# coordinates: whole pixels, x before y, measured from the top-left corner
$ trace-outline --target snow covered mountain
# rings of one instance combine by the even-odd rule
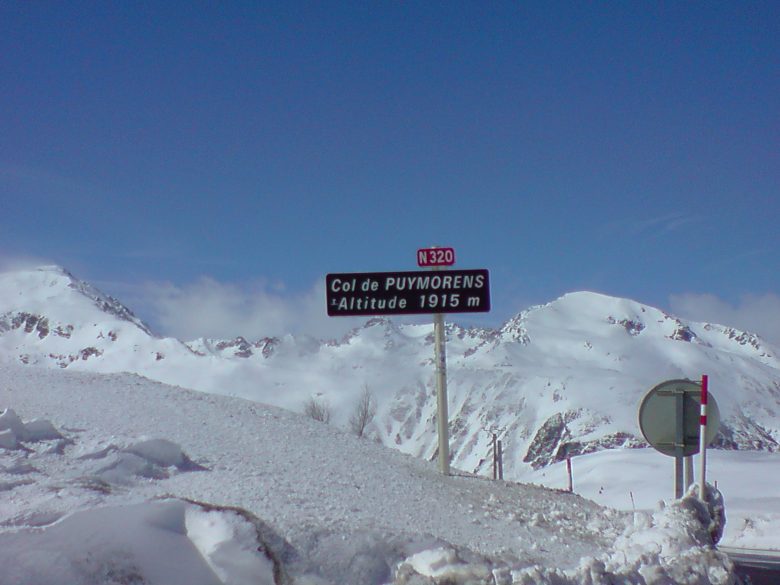
[[[612,448],[645,446],[636,421],[638,404],[647,389],[669,378],[697,378],[706,372],[721,411],[722,425],[715,445],[723,449],[780,450],[780,352],[756,336],[720,325],[688,322],[638,302],[579,291],[518,314],[499,329],[466,329],[451,323],[447,325],[447,350],[453,466],[485,475],[491,467],[491,430],[503,441],[505,478],[512,479],[565,458]],[[157,337],[122,304],[55,266],[0,274],[0,359],[31,365],[106,373],[132,372],[163,382],[208,392],[242,397],[301,412],[305,402],[313,397],[332,411],[332,423],[345,428],[362,392],[367,388],[376,402],[377,414],[368,432],[383,443],[422,458],[435,458],[436,436],[432,325],[400,325],[386,319],[372,319],[339,340],[322,341],[307,337],[183,341]]]

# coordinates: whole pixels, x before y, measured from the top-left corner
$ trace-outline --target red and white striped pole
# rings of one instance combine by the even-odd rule
[[[706,482],[705,476],[706,470],[706,448],[707,412],[708,390],[708,375],[702,375],[701,382],[700,419],[700,437],[699,448],[700,462],[699,485],[699,494],[701,501],[706,502],[706,494],[705,490]]]

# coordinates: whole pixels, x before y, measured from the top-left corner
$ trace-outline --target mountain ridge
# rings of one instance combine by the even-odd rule
[[[519,477],[525,469],[543,467],[565,458],[610,448],[632,448],[645,446],[634,417],[642,393],[665,378],[694,378],[708,372],[724,421],[715,443],[718,448],[780,450],[780,431],[776,415],[780,410],[780,363],[777,350],[758,336],[720,325],[687,321],[635,301],[580,290],[518,313],[497,329],[465,328],[449,321],[446,326],[453,466],[484,473],[490,466],[491,435],[485,429],[496,429],[504,444],[506,478]],[[387,318],[371,318],[336,341],[289,335],[248,340],[241,336],[227,340],[203,338],[188,342],[156,336],[129,308],[57,266],[38,271],[0,274],[0,357],[32,365],[104,372],[131,371],[159,381],[203,391],[244,397],[298,411],[313,397],[332,409],[334,424],[345,426],[362,390],[371,390],[378,411],[369,431],[374,438],[416,456],[432,460],[436,452],[436,415],[432,325],[398,324]]]

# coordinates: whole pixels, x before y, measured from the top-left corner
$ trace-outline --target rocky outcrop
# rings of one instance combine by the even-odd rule
[[[558,413],[550,417],[537,431],[529,446],[523,461],[536,469],[577,456],[608,449],[623,448],[638,448],[646,446],[645,442],[631,434],[623,432],[610,433],[592,440],[581,440],[569,429],[569,424],[589,415],[580,410]]]

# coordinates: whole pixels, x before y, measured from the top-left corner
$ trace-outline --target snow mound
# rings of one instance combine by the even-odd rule
[[[37,419],[24,423],[13,409],[7,408],[0,415],[0,448],[11,449],[19,449],[22,442],[37,442],[64,438],[50,421],[45,419]]]
[[[127,447],[125,451],[142,458],[152,464],[163,467],[175,467],[180,470],[191,470],[195,468],[203,469],[192,462],[179,445],[166,439],[149,439],[134,443]]]
[[[123,485],[132,484],[136,478],[155,479],[165,479],[176,473],[191,471],[202,471],[206,468],[192,461],[177,443],[166,439],[156,438],[131,442],[127,447],[120,448],[113,444],[97,451],[79,456],[81,460],[98,462],[90,475],[110,484]]]
[[[0,580],[3,584],[72,585],[163,583],[167,585],[275,585],[273,560],[267,556],[254,528],[245,518],[231,511],[206,511],[195,504],[178,500],[169,500],[114,507],[97,508],[78,512],[43,530],[24,530],[0,535]]]
[[[274,544],[278,545],[282,540],[275,534],[272,542],[266,542],[261,538],[262,531],[258,530],[259,520],[244,511],[191,503],[186,509],[185,524],[187,535],[208,565],[225,584],[234,585],[255,585],[274,584],[284,571],[279,558],[281,554],[273,549]]]

